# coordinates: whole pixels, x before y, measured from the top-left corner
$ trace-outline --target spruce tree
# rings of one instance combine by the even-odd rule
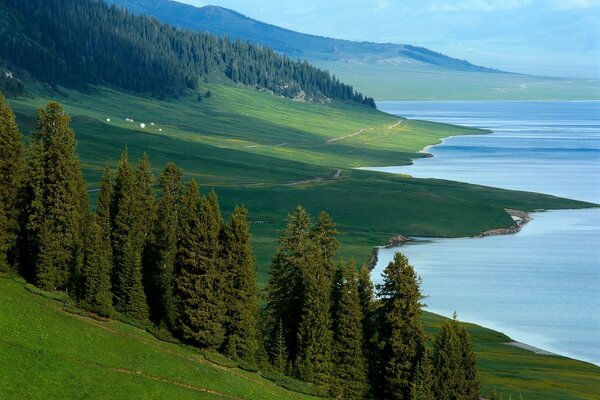
[[[316,248],[322,264],[325,269],[328,279],[332,282],[335,272],[335,267],[334,258],[340,246],[339,242],[336,237],[339,233],[336,228],[333,220],[326,211],[322,211],[319,216],[318,220],[311,231],[311,238]]]
[[[178,238],[178,249],[175,263],[176,275],[176,286],[178,329],[183,338],[201,347],[217,349],[223,342],[225,334],[223,324],[224,313],[221,294],[216,290],[218,280],[216,266],[216,257],[218,253],[218,238],[219,232],[217,216],[209,210],[214,209],[206,199],[201,197],[196,183],[192,181],[188,186],[182,202]]]
[[[363,328],[362,323],[363,317],[358,290],[358,281],[354,263],[352,260],[347,266],[342,263],[338,267],[334,288],[334,304],[333,329],[334,335],[333,354],[334,370],[333,368],[334,381],[331,393],[334,397],[346,399],[364,399],[368,387],[367,374],[367,363],[364,355],[363,342]]]
[[[288,361],[288,356],[287,347],[285,341],[285,333],[283,329],[283,325],[280,320],[272,345],[273,345],[272,354],[273,365],[277,371],[281,373],[285,373],[287,367]]]
[[[413,268],[408,264],[408,260],[404,255],[397,253],[383,273],[383,284],[378,285],[378,293],[381,299],[381,306],[379,312],[379,322],[383,347],[381,365],[381,391],[384,399],[409,399],[412,385],[416,377],[418,364],[423,355],[425,338],[421,317],[423,304],[420,302],[423,298],[420,291],[420,280]]]
[[[176,326],[176,315],[174,293],[175,278],[174,273],[174,266],[177,249],[177,235],[179,216],[182,198],[184,190],[182,171],[172,163],[168,163],[165,168],[159,180],[159,199],[157,205],[157,211],[153,234],[146,255],[149,280],[146,285],[151,310],[151,319],[158,324],[164,324],[172,331]]]
[[[88,205],[87,194],[79,161],[76,152],[76,144],[74,132],[69,127],[70,119],[58,103],[49,103],[47,107],[38,111],[37,124],[30,153],[28,176],[28,189],[29,195],[27,231],[30,259],[35,269],[35,283],[45,289],[64,289],[68,287],[71,276],[80,270],[83,229],[84,220],[87,215]]]
[[[287,225],[281,234],[278,247],[272,261],[270,269],[270,276],[267,289],[266,322],[267,337],[271,348],[277,334],[280,322],[283,327],[284,335],[290,360],[295,360],[298,352],[298,330],[304,302],[302,276],[309,254],[312,250],[310,236],[310,216],[302,207],[298,207],[294,213],[289,215]]]
[[[475,355],[472,350],[470,339],[464,327],[460,325],[455,314],[453,319],[444,322],[434,341],[433,364],[435,375],[434,391],[436,399],[447,400],[459,398],[464,399],[478,399],[480,394],[479,382],[477,376]]]
[[[101,226],[97,221],[97,217],[90,216],[86,222],[86,227],[84,237],[84,252],[82,274],[81,302],[83,307],[102,316],[109,317],[114,313],[112,302],[111,281],[111,270],[112,262],[110,248],[110,242],[106,240],[105,234]]]
[[[222,251],[222,259],[224,263],[224,301],[226,309],[225,322],[226,338],[236,344],[234,348],[230,350],[232,356],[237,356],[248,361],[254,361],[257,351],[258,334],[257,329],[259,308],[258,303],[258,290],[256,286],[256,272],[251,245],[250,229],[247,220],[247,210],[242,207],[236,207],[229,218],[229,222],[223,230]]]
[[[142,219],[144,214],[141,209],[140,190],[136,181],[136,177],[128,161],[127,148],[123,153],[120,160],[115,181],[112,211],[113,218],[112,231],[114,268],[113,279],[113,284],[115,299],[115,307],[117,311],[138,319],[146,319],[148,315],[148,309],[142,281],[142,255],[144,240],[144,224],[147,222]]]
[[[303,291],[303,299],[297,336],[298,344],[298,351],[295,363],[296,370],[299,378],[307,382],[314,383],[328,390],[332,380],[332,372],[333,368],[332,353],[333,339],[331,313],[331,290],[330,281],[319,257],[314,249],[303,258],[305,263],[301,270],[301,275]]]
[[[14,114],[0,91],[0,271],[14,270],[16,266],[16,248],[17,238],[20,230],[19,219],[20,210],[23,205],[19,200],[24,182],[25,174],[25,166],[23,138],[17,126]]]
[[[411,390],[411,400],[435,400],[433,389],[433,380],[434,378],[430,359],[429,358],[428,352],[425,348],[421,359],[419,362],[416,375]]]

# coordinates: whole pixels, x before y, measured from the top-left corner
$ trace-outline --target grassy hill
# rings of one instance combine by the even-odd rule
[[[114,166],[126,144],[133,159],[147,152],[157,174],[169,160],[183,168],[187,177],[195,177],[203,189],[216,188],[226,214],[238,203],[244,203],[249,210],[262,283],[266,281],[266,270],[288,213],[301,203],[314,215],[326,209],[338,223],[346,257],[354,255],[359,263],[368,260],[373,246],[380,245],[396,234],[445,237],[470,236],[494,227],[506,227],[514,223],[503,208],[529,210],[585,207],[589,204],[542,195],[508,191],[454,182],[406,177],[374,172],[354,170],[353,167],[409,164],[411,159],[425,156],[418,152],[427,145],[439,142],[443,137],[462,134],[484,134],[485,131],[400,118],[365,107],[338,102],[331,104],[302,103],[243,87],[215,83],[202,85],[201,91],[209,90],[215,95],[198,103],[196,93],[189,93],[177,100],[160,101],[100,87],[86,93],[63,90],[63,96],[40,91],[36,97],[11,100],[23,132],[33,130],[36,110],[53,97],[63,103],[73,119],[85,174],[91,189],[97,188],[101,172],[106,165]],[[336,168],[342,174],[335,178],[330,175]],[[130,117],[136,122],[125,122]]]
[[[403,44],[356,42],[304,34],[254,20],[232,10],[214,6],[196,7],[169,0],[110,0],[110,2],[125,7],[135,13],[151,15],[162,21],[177,26],[265,45],[293,58],[307,59],[313,64],[329,70],[346,82],[377,100],[580,100],[600,99],[600,86],[598,80],[551,78],[509,73],[479,66],[420,47]]]
[[[180,399],[309,399],[314,397],[286,389],[265,378],[268,374],[245,371],[235,366],[236,362],[176,344],[160,341],[144,330],[116,321],[98,320],[73,312],[74,308],[64,302],[66,298],[65,294],[43,292],[25,285],[22,280],[0,274],[0,365],[11,367],[2,369],[0,376],[0,398],[21,399],[55,399],[74,398],[97,399],[111,398]],[[478,355],[484,394],[495,388],[506,398],[510,395],[517,399],[520,393],[526,399],[592,399],[600,383],[600,367],[561,357],[538,355],[529,351],[505,345],[510,339],[500,333],[474,325],[467,325]],[[443,318],[426,312],[424,320],[428,334],[433,334],[438,330]],[[310,390],[309,386],[296,384],[296,389]]]

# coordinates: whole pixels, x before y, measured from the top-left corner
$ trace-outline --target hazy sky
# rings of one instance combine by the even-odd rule
[[[199,6],[211,4],[233,9],[252,18],[301,32],[346,39],[401,43],[418,45],[478,64],[511,71],[542,75],[577,77],[600,77],[600,0],[293,0],[177,0]]]

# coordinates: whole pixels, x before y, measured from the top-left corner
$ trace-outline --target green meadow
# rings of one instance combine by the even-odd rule
[[[68,312],[71,308],[64,303],[67,298],[65,294],[44,292],[34,289],[27,290],[24,280],[0,274],[0,364],[6,366],[0,376],[0,398],[47,399],[80,398],[91,399],[111,398],[180,399],[308,399],[312,397],[278,386],[258,372],[249,372],[236,367],[236,363],[223,357],[216,362],[199,351],[176,344],[160,341],[144,330],[113,320],[100,320]],[[510,339],[502,334],[479,326],[467,324],[478,358],[484,396],[494,389],[505,398],[546,399],[592,399],[597,393],[600,382],[600,368],[586,363],[556,356],[538,355],[529,351],[505,345]],[[424,323],[428,334],[435,334],[444,319],[434,314],[424,313]]]
[[[135,160],[146,151],[157,175],[168,161],[175,161],[185,172],[187,177],[196,179],[204,190],[216,189],[226,215],[237,204],[243,204],[249,209],[261,284],[265,283],[268,264],[276,246],[278,234],[285,223],[287,214],[302,204],[314,215],[325,209],[339,223],[344,257],[354,256],[360,264],[369,258],[373,247],[384,243],[396,234],[441,237],[472,236],[491,228],[511,226],[512,220],[504,211],[504,207],[525,210],[587,207],[589,204],[530,193],[508,191],[473,185],[430,179],[421,179],[352,169],[363,166],[401,165],[424,155],[418,151],[451,135],[482,134],[486,131],[429,122],[403,119],[365,107],[342,103],[318,104],[298,102],[242,87],[214,83],[202,85],[202,94],[209,90],[213,95],[198,102],[196,93],[165,101],[135,96],[101,87],[91,88],[85,93],[62,90],[60,95],[40,92],[34,97],[11,100],[19,125],[26,134],[34,130],[36,109],[53,99],[62,103],[73,118],[72,125],[77,134],[80,155],[93,202],[101,171],[107,165],[114,167],[125,145]],[[339,177],[330,176],[335,169],[342,170]]]

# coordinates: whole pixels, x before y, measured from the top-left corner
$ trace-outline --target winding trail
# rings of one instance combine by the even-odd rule
[[[327,144],[331,144],[336,142],[337,141],[353,137],[359,135],[363,133],[368,129],[364,128],[358,131],[351,134],[350,134],[336,138],[330,139],[326,141]]]

